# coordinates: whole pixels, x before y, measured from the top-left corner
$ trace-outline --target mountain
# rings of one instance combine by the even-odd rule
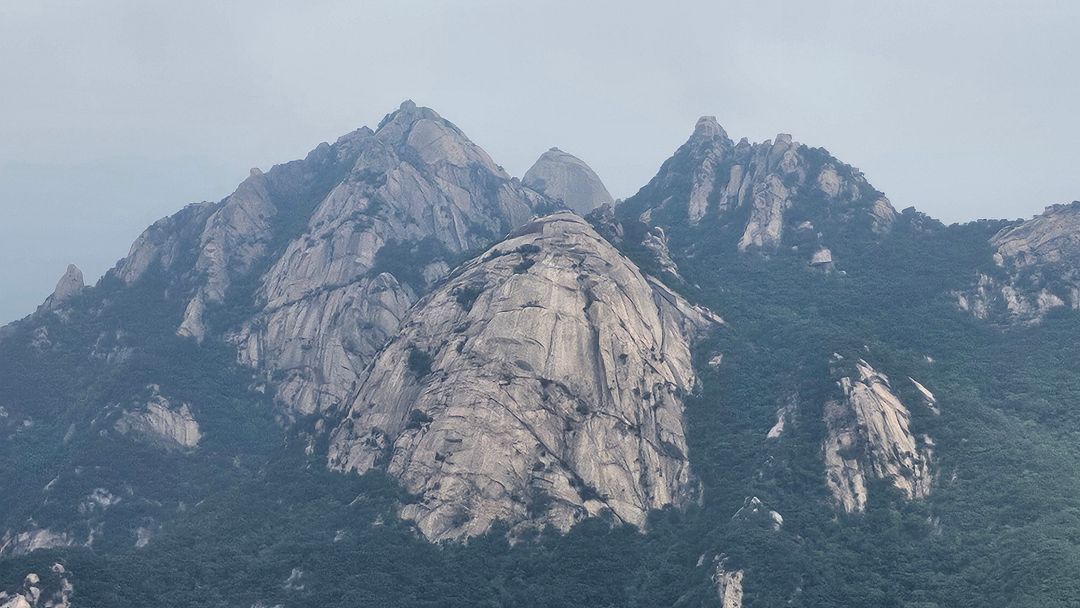
[[[590,167],[582,160],[557,148],[552,148],[540,156],[522,178],[523,185],[543,194],[551,199],[560,201],[570,209],[581,215],[585,215],[600,206],[614,204],[613,199],[600,179]]]
[[[406,102],[376,125],[317,146],[304,159],[253,172],[225,199],[188,206],[148,228],[96,286],[70,266],[42,307],[0,333],[0,605],[380,606],[1070,606],[1080,599],[1077,431],[1080,427],[1080,317],[1075,309],[1077,204],[1059,205],[1026,222],[986,220],[948,226],[911,208],[898,212],[858,169],[784,134],[764,143],[734,142],[716,120],[706,116],[638,194],[616,203],[584,162],[552,149],[519,181],[435,111]]]
[[[421,501],[403,508],[404,517],[417,520],[422,533],[433,541],[486,532],[494,522],[549,524],[565,532],[584,516],[608,512],[620,521],[643,527],[649,510],[687,502],[693,493],[683,426],[683,398],[697,383],[690,355],[690,340],[721,321],[706,310],[696,309],[662,285],[646,277],[579,217],[565,212],[531,221],[459,271],[409,312],[402,332],[380,353],[347,416],[330,441],[330,466],[360,472],[382,465]]]
[[[377,130],[362,129],[312,151],[306,159],[273,168],[266,174],[256,170],[228,199],[155,225],[137,241],[128,257],[120,263],[116,272],[128,285],[138,279],[154,261],[190,279],[192,293],[177,333],[203,341],[214,311],[229,298],[251,308],[239,328],[227,328],[243,363],[283,377],[277,387],[278,401],[300,416],[337,408],[357,385],[374,352],[396,331],[403,314],[423,291],[442,278],[465,253],[478,248],[527,220],[546,201],[520,186],[453,125],[433,111],[407,102],[381,122]],[[179,268],[170,266],[185,234],[197,242],[195,263]]]
[[[639,192],[619,207],[620,216],[669,230],[673,225],[706,226],[722,229],[739,252],[777,253],[782,246],[794,249],[812,265],[832,265],[831,243],[847,230],[863,230],[878,234],[889,232],[897,214],[886,197],[870,185],[859,171],[838,161],[821,148],[811,148],[793,141],[791,135],[779,134],[774,140],[751,144],[744,138],[735,144],[712,116],[705,116],[698,121],[691,136],[661,168],[659,173]]]

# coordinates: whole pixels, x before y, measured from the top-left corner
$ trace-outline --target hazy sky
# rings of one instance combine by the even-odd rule
[[[688,136],[698,115],[714,114],[732,137],[762,140],[785,131],[860,168],[900,208],[912,205],[946,221],[1032,215],[1051,203],[1080,199],[1080,2],[970,0],[882,2],[572,1],[412,1],[202,2],[0,0],[0,323],[28,314],[49,293],[68,262],[79,264],[91,282],[123,255],[144,226],[192,201],[221,199],[254,168],[302,157],[312,147],[365,124],[373,126],[406,97],[434,108],[465,131],[511,173],[520,176],[543,150],[556,145],[590,162],[617,198],[632,195]]]

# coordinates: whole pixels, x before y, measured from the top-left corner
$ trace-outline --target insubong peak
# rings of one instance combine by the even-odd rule
[[[554,147],[543,153],[522,178],[523,185],[562,203],[580,215],[584,215],[601,205],[614,203],[612,197],[596,173],[580,158]]]

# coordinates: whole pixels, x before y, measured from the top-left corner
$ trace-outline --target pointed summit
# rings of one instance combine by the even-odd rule
[[[701,116],[697,122],[693,134],[694,137],[720,137],[725,140],[729,139],[728,135],[716,120],[715,116]]]
[[[804,146],[785,133],[760,143],[751,143],[744,138],[735,145],[713,116],[703,116],[697,121],[693,134],[661,168],[658,174],[637,194],[619,206],[622,217],[630,216],[650,226],[660,226],[673,235],[671,229],[708,223],[725,229],[731,245],[740,252],[756,251],[766,255],[774,254],[786,245],[806,254],[808,264],[819,265],[821,257],[814,258],[814,252],[832,249],[828,242],[834,235],[822,230],[796,230],[801,223],[823,226],[840,218],[842,222],[877,235],[887,232],[897,216],[888,200],[868,183],[859,171],[830,156],[823,150]]]
[[[387,115],[380,123],[375,133],[376,139],[393,148],[398,155],[410,148],[424,163],[431,165],[444,163],[465,168],[476,163],[502,178],[510,179],[483,150],[469,139],[459,128],[430,108],[418,106],[411,100],[406,100],[400,105],[399,109]]]
[[[65,272],[58,282],[53,292],[46,300],[43,305],[44,308],[49,309],[55,308],[60,304],[80,292],[85,287],[83,274],[79,268],[73,264],[69,264]]]
[[[542,155],[525,174],[522,180],[523,185],[539,192],[552,199],[561,201],[570,209],[582,216],[602,205],[613,203],[613,198],[595,172],[582,160],[554,146]]]

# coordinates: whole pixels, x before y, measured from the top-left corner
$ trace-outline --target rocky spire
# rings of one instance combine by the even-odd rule
[[[83,274],[79,268],[73,264],[69,264],[65,272],[58,282],[53,292],[44,302],[43,307],[47,309],[52,309],[57,307],[62,303],[83,290],[85,286]]]
[[[791,210],[797,207],[799,216],[830,216],[828,209],[839,210],[844,219],[878,234],[888,231],[897,216],[888,200],[871,186],[857,169],[843,164],[819,148],[810,148],[794,141],[790,134],[780,133],[774,139],[752,144],[744,138],[735,145],[713,116],[703,116],[697,122],[691,135],[647,186],[620,206],[623,214],[633,213],[645,224],[665,227],[696,225],[713,219],[720,225],[741,224],[741,236],[733,243],[738,251],[773,254],[786,244],[797,245],[811,263],[813,253],[827,248],[830,234],[811,230],[814,222],[805,222],[808,226],[803,235],[796,235],[797,223],[793,223]]]
[[[613,198],[595,172],[582,160],[557,148],[551,148],[541,156],[525,174],[522,180],[522,184],[555,200],[561,201],[570,209],[583,216],[601,205],[614,203]]]

